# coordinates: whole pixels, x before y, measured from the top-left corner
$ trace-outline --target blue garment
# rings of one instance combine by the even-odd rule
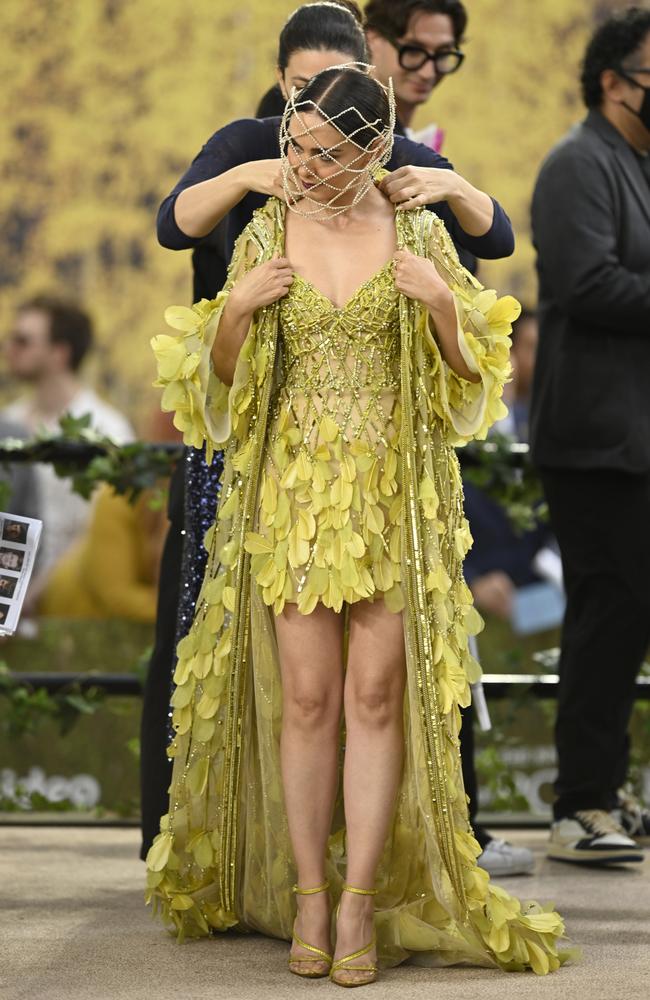
[[[243,163],[261,159],[279,158],[279,118],[243,119],[232,123],[219,130],[209,139],[178,183],[160,206],[157,223],[158,240],[164,247],[175,250],[194,249],[195,282],[194,287],[195,300],[215,297],[225,281],[225,273],[237,238],[251,219],[253,212],[267,201],[267,195],[248,193],[209,236],[201,238],[188,237],[177,225],[174,215],[175,202],[180,192],[198,183],[219,175]],[[493,198],[494,210],[493,225],[487,233],[479,237],[469,235],[463,230],[446,202],[428,205],[443,221],[457,247],[483,259],[497,259],[511,255],[514,249],[514,237],[510,220],[500,205]],[[449,161],[426,146],[396,135],[392,156],[387,165],[389,171],[407,165],[453,169]]]
[[[464,479],[464,508],[474,542],[464,560],[464,576],[470,586],[475,579],[495,571],[505,572],[517,588],[539,581],[539,577],[533,567],[533,560],[539,550],[553,543],[553,535],[548,525],[539,523],[531,530],[517,533],[504,509],[494,500],[476,486]]]

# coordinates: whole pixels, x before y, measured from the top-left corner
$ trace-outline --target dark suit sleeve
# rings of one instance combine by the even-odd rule
[[[232,123],[216,132],[203,147],[185,173],[160,206],[157,219],[157,234],[159,243],[168,249],[181,250],[192,248],[200,244],[203,237],[194,238],[184,233],[177,224],[174,212],[175,203],[180,192],[203,181],[215,177],[240,164],[279,154],[272,120],[243,119]]]
[[[634,273],[621,265],[617,250],[618,223],[615,210],[615,194],[603,164],[587,151],[571,147],[558,150],[542,168],[535,189],[532,212],[533,238],[538,254],[540,277],[559,305],[572,319],[592,322],[596,326],[611,327],[626,322],[647,322],[650,317],[650,273]]]
[[[439,202],[426,206],[441,218],[454,242],[457,246],[482,259],[498,259],[509,256],[513,253],[515,244],[512,226],[508,216],[498,202],[492,198],[494,212],[492,224],[488,232],[480,236],[473,236],[465,232],[457,220],[447,202]],[[402,166],[411,165],[453,170],[453,165],[445,158],[422,144],[400,137],[396,137],[393,155],[388,165],[388,170],[395,170]]]

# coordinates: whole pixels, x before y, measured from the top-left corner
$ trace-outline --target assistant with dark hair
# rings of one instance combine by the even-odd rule
[[[589,108],[599,107],[603,99],[601,76],[606,69],[621,69],[626,58],[636,52],[650,30],[650,9],[638,7],[631,7],[611,16],[597,29],[588,45],[583,62],[581,77],[582,94],[585,105]]]
[[[415,13],[440,14],[449,17],[453,25],[454,35],[456,44],[461,44],[466,29],[468,17],[465,5],[459,0],[404,0],[400,2],[393,0],[370,0],[364,10],[366,29],[372,29],[384,37],[392,40],[402,38],[407,30],[410,19]]]
[[[64,344],[69,347],[69,366],[71,371],[76,372],[80,367],[93,342],[92,322],[88,314],[73,303],[53,295],[41,294],[23,302],[19,308],[19,312],[35,311],[44,313],[50,318],[49,332],[50,342]]]
[[[369,57],[362,22],[361,10],[353,0],[327,0],[299,7],[287,20],[280,34],[277,67],[284,83],[282,88],[279,83],[270,88],[261,99],[255,113],[256,118],[282,116],[286,100],[283,93],[283,86],[286,93],[292,88],[287,78],[287,70],[292,59],[298,54],[316,52],[340,53],[348,62],[369,62]],[[310,69],[309,75],[315,71]]]
[[[367,61],[367,51],[365,39],[359,18],[354,11],[358,9],[356,4],[342,3],[327,1],[305,5],[299,8],[289,17],[280,34],[277,64],[280,71],[284,72],[292,54],[300,50],[319,51],[336,51],[349,54],[354,61]]]

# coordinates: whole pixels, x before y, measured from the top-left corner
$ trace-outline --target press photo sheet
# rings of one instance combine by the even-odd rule
[[[12,635],[16,630],[34,564],[42,529],[42,521],[0,512],[0,635]]]

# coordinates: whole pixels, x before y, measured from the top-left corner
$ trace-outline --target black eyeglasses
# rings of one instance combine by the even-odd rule
[[[464,53],[457,49],[443,49],[432,53],[420,46],[411,44],[403,44],[395,40],[388,39],[397,51],[400,66],[407,71],[414,71],[420,69],[429,61],[433,62],[438,75],[449,75],[459,69],[465,57]]]

